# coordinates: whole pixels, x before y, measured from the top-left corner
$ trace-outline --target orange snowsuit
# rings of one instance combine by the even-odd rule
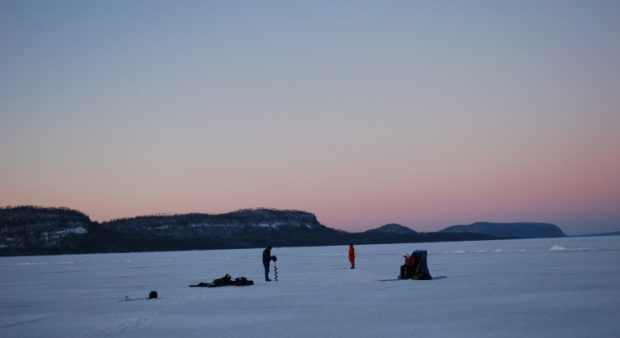
[[[355,250],[353,246],[351,245],[349,248],[348,252],[349,260],[351,264],[351,268],[354,269],[355,267]]]

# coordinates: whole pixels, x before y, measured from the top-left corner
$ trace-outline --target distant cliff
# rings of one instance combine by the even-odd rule
[[[131,246],[145,250],[178,249],[197,249],[238,248],[264,246],[268,244],[281,246],[335,244],[342,241],[343,233],[320,224],[313,214],[301,211],[291,210],[257,209],[246,209],[228,213],[211,215],[195,213],[191,214],[159,216],[142,216],[133,218],[121,219],[102,223],[100,227],[121,235]]]
[[[524,222],[516,223],[504,223],[478,222],[468,225],[459,225],[451,226],[440,231],[443,233],[474,233],[485,234],[499,238],[539,238],[562,237],[566,236],[558,226],[547,223]]]
[[[78,211],[65,208],[45,208],[29,206],[11,208],[0,208],[0,254],[8,255],[21,254],[38,254],[97,251],[99,247],[97,240],[106,238],[106,232],[93,223],[86,215]]]

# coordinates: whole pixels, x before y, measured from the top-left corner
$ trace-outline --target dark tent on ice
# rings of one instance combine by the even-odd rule
[[[427,250],[416,250],[409,256],[405,256],[405,264],[401,266],[399,278],[400,279],[429,280],[433,278],[430,274],[427,263]]]

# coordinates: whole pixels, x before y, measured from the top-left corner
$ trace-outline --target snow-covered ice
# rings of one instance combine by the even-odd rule
[[[274,248],[272,253],[278,256],[279,282],[262,282],[261,249],[15,257],[0,258],[0,337],[372,337],[620,337],[620,237],[585,237],[575,238],[375,245],[357,246],[356,270],[349,270],[346,246]],[[380,281],[395,278],[404,255],[416,249],[428,250],[429,268],[433,275],[448,278],[431,281]],[[248,287],[188,288],[189,284],[221,277],[224,273],[252,278],[257,285]],[[161,298],[154,300],[145,300],[150,290],[156,290]]]

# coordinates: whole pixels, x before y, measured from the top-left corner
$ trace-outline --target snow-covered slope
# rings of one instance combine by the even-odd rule
[[[13,254],[24,252],[32,252],[36,253],[47,252],[56,253],[76,249],[84,242],[92,227],[90,219],[84,213],[66,208],[45,208],[29,206],[11,208],[0,208],[0,253]]]
[[[620,337],[620,248],[620,236],[494,241],[402,244],[357,246],[356,270],[349,270],[346,246],[287,248],[274,248],[272,253],[278,256],[279,282],[262,282],[261,249],[19,257],[0,257],[0,336],[7,337],[385,337]],[[416,249],[429,249],[429,266],[432,275],[448,277],[432,281],[380,281],[397,277],[403,254]],[[253,278],[257,285],[248,287],[188,288],[188,284],[215,279],[225,274]],[[150,290],[157,290],[160,296],[157,300],[144,300]]]

